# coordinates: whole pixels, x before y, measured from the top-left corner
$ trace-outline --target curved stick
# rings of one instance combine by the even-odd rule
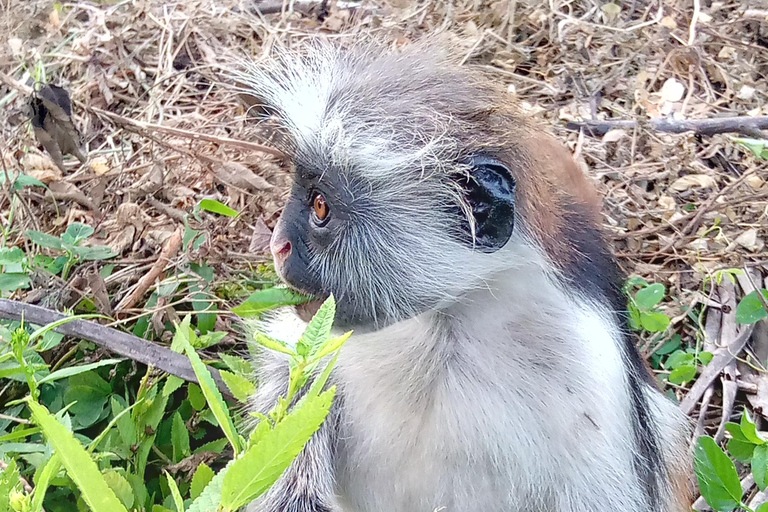
[[[59,326],[55,330],[60,333],[89,341],[103,348],[149,366],[154,367],[188,381],[198,383],[198,380],[187,357],[164,347],[135,336],[87,320],[73,320]],[[0,318],[20,321],[23,317],[26,322],[43,326],[67,318],[67,315],[45,308],[6,299],[0,299]],[[208,368],[220,392],[229,397],[233,397],[216,368]]]

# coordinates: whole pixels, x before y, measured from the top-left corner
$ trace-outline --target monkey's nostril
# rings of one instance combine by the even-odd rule
[[[274,258],[280,262],[284,261],[290,256],[292,249],[292,244],[288,241],[287,241],[273,245],[272,250]]]

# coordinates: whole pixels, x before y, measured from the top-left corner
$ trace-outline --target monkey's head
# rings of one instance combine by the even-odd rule
[[[498,91],[473,73],[452,64],[435,49],[382,54],[378,48],[344,50],[317,45],[301,57],[284,56],[271,66],[255,65],[237,78],[266,112],[278,121],[284,134],[284,148],[294,167],[294,184],[272,237],[271,249],[279,276],[290,286],[322,299],[333,293],[337,301],[337,325],[355,328],[375,328],[453,303],[469,289],[483,286],[503,259],[501,249],[509,245],[515,231],[515,179],[492,142],[498,139],[489,108],[498,105]]]

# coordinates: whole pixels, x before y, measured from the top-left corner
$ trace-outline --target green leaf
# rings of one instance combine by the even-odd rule
[[[736,322],[743,324],[752,324],[764,318],[768,317],[768,312],[763,305],[758,292],[761,293],[765,301],[768,302],[768,290],[763,289],[753,291],[744,297],[739,303],[736,310]]]
[[[239,215],[237,211],[231,208],[216,200],[208,199],[202,199],[199,204],[200,209],[213,213],[229,217],[235,217]]]
[[[62,242],[60,238],[37,230],[27,230],[26,233],[27,237],[34,243],[43,247],[55,249],[59,250],[63,250]]]
[[[10,500],[10,495],[13,490],[20,486],[20,474],[15,460],[11,460],[7,467],[4,470],[0,471],[0,510],[5,511],[11,511]]]
[[[330,339],[317,348],[317,353],[313,354],[313,359],[320,360],[330,354],[340,349],[345,344],[352,334],[352,331],[349,331],[338,337]]]
[[[255,393],[256,387],[250,380],[240,375],[224,370],[220,370],[220,374],[224,382],[232,393],[235,398],[241,402],[246,403],[249,397]]]
[[[697,368],[693,365],[683,365],[676,368],[670,373],[669,378],[669,382],[674,384],[681,385],[694,379],[697,373]]]
[[[107,359],[98,362],[77,366],[60,369],[51,373],[38,381],[38,384],[49,383],[63,378],[70,377],[93,370],[94,369],[103,366],[110,366],[121,362],[124,359]]]
[[[191,454],[190,446],[189,431],[179,412],[178,411],[173,414],[172,421],[171,435],[173,451],[173,458],[174,462],[178,462]]]
[[[109,259],[117,256],[110,247],[98,245],[100,246],[79,246],[72,248],[72,252],[78,256],[81,260],[88,261],[95,261]]]
[[[218,512],[220,508],[222,488],[225,476],[234,463],[231,459],[227,466],[218,472],[205,488],[203,492],[195,499],[186,512]]]
[[[39,467],[35,474],[34,483],[35,481],[34,491],[32,499],[32,511],[37,512],[42,511],[43,503],[45,496],[53,478],[57,475],[62,465],[57,455],[53,454],[45,463],[43,466]],[[3,494],[2,489],[0,489],[0,494]],[[1,506],[0,510],[3,510]]]
[[[678,350],[672,354],[668,357],[664,364],[665,368],[669,370],[673,370],[680,366],[693,364],[695,361],[695,356],[689,353],[682,350]]]
[[[336,306],[334,298],[332,294],[321,306],[310,321],[301,338],[313,348],[319,344],[325,342],[330,334],[334,319]]]
[[[125,507],[129,509],[133,507],[135,498],[132,487],[126,478],[120,473],[111,469],[104,471],[103,476],[105,481]]]
[[[664,355],[669,354],[679,349],[682,343],[682,338],[679,334],[675,334],[674,336],[657,350],[655,352],[656,355]]]
[[[251,375],[253,372],[253,366],[245,358],[230,355],[225,353],[220,353],[219,355],[222,360],[232,372],[242,375]]]
[[[745,406],[739,425],[743,436],[749,441],[757,445],[762,445],[766,443],[759,435],[757,431],[756,424],[752,421]]]
[[[751,463],[751,467],[755,482],[761,491],[765,491],[768,486],[768,445],[760,445],[755,448],[753,457]]]
[[[163,392],[164,396],[169,396],[177,390],[185,383],[184,379],[173,375],[169,375],[166,380],[166,384],[164,385]]]
[[[138,439],[138,436],[135,425],[131,417],[128,415],[123,414],[127,409],[114,395],[110,402],[113,416],[117,418],[116,423],[118,432],[122,440],[127,446],[131,446],[137,443]]]
[[[18,190],[24,187],[29,186],[39,186],[47,188],[45,184],[39,180],[31,176],[24,174],[19,174],[14,182],[14,187]]]
[[[214,471],[204,463],[201,463],[197,468],[192,479],[190,486],[190,497],[194,500],[199,496],[214,477],[215,475]]]
[[[335,387],[298,405],[272,430],[234,462],[224,478],[221,504],[230,510],[235,510],[249,503],[268,490],[290,465],[324,421],[329,411],[335,392]]]
[[[191,345],[188,338],[190,319],[188,314],[178,327],[173,341],[183,347],[191,363],[209,407],[214,415],[237,456],[242,449],[241,444],[226,404],[217,388],[209,371]]]
[[[716,510],[727,512],[736,509],[741,502],[742,492],[739,476],[733,463],[717,444],[714,439],[708,436],[701,436],[695,448],[695,469],[701,493],[709,505]]]
[[[198,385],[194,383],[190,383],[187,389],[189,402],[196,411],[201,411],[205,408],[206,404],[206,400],[201,389]]]
[[[313,299],[287,288],[281,287],[274,287],[255,292],[239,306],[232,308],[232,312],[243,318],[257,317],[264,312],[281,307],[297,305],[303,304]]]
[[[259,344],[263,346],[268,349],[285,354],[290,355],[294,355],[294,351],[286,344],[279,340],[274,339],[270,337],[260,333],[256,333],[254,340]]]
[[[28,289],[31,283],[29,275],[24,273],[2,273],[0,276],[0,291],[9,292],[14,292],[21,289]]]
[[[762,504],[755,509],[755,512],[768,512],[768,502],[766,502]]]
[[[655,283],[639,290],[635,296],[635,302],[640,309],[648,312],[662,301],[666,292],[664,285],[660,283]]]
[[[23,262],[25,255],[23,251],[18,247],[4,247],[0,248],[0,266],[4,266],[8,265],[19,264]]]
[[[640,312],[640,322],[642,327],[649,332],[661,332],[665,331],[672,321],[668,316],[660,312]]]
[[[93,227],[77,222],[72,222],[67,228],[65,232],[61,237],[62,242],[72,245],[76,245],[80,242],[92,236],[95,231]]]
[[[762,139],[731,137],[733,141],[738,143],[745,147],[754,154],[756,158],[765,160],[768,159],[768,141]]]
[[[703,351],[699,353],[699,360],[701,364],[705,366],[709,364],[712,360],[714,356],[713,353],[707,351]]]
[[[183,500],[180,493],[179,489],[175,481],[167,471],[165,471],[166,478],[169,486],[175,507],[177,512],[184,512],[185,510]]]
[[[35,422],[42,430],[47,440],[54,448],[69,475],[81,492],[81,496],[93,512],[128,512],[106,483],[96,464],[87,453],[85,449],[66,428],[51,415],[45,407],[31,400],[27,402]]]

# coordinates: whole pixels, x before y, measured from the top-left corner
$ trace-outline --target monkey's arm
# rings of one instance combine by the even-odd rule
[[[287,470],[266,495],[261,498],[248,508],[248,512],[336,512],[340,509],[334,505],[334,487],[333,460],[340,406],[338,392],[336,397],[326,420]],[[263,353],[260,363],[259,374],[259,389],[256,396],[253,410],[266,414],[277,402],[278,398],[286,393],[288,386],[288,365],[287,361],[272,353]]]

